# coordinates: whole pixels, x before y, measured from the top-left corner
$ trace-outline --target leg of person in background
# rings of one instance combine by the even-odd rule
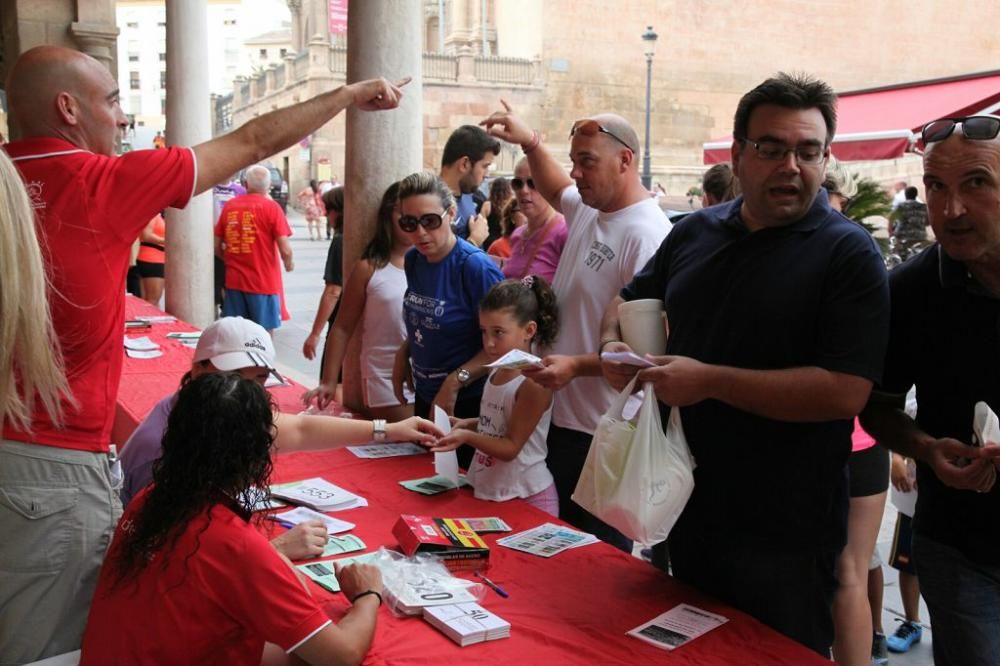
[[[834,631],[833,657],[840,666],[867,665],[871,663],[871,650],[873,639],[872,612],[868,597],[868,572],[883,515],[889,482],[889,453],[885,448],[876,445],[852,453],[848,461],[850,481],[850,499],[847,530],[847,543],[837,560],[837,573],[838,587],[834,596],[833,611]]]
[[[158,307],[163,293],[165,279],[158,277],[144,277],[142,280],[142,288],[144,300]]]
[[[865,665],[869,663],[872,632],[871,615],[867,592],[867,579],[868,565],[876,542],[887,493],[883,492],[876,495],[851,498],[848,521],[848,542],[838,560],[837,569],[838,588],[835,595],[833,609],[835,632],[833,651],[835,661],[841,665]]]
[[[887,650],[897,653],[904,653],[910,650],[914,644],[922,640],[922,627],[920,623],[920,587],[911,556],[912,526],[912,518],[900,512],[897,516],[890,565],[898,570],[899,586],[905,617],[896,630],[887,640]]]
[[[872,619],[873,635],[871,653],[871,663],[877,666],[888,664],[888,656],[887,641],[882,623],[884,579],[881,558],[876,547],[870,563],[867,580],[867,590]]]

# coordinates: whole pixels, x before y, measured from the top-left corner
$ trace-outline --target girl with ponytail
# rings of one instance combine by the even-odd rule
[[[558,516],[558,498],[552,476],[545,463],[547,452],[546,441],[551,418],[552,392],[521,375],[520,369],[500,368],[490,374],[483,392],[479,419],[453,420],[453,431],[431,448],[436,452],[453,450],[462,444],[468,444],[477,449],[466,477],[474,487],[476,498],[497,501],[521,498],[553,516]],[[493,286],[480,304],[479,318],[484,350],[492,362],[514,349],[536,353],[552,344],[558,331],[558,313],[555,296],[549,284],[539,276],[528,276],[520,280],[506,280]]]

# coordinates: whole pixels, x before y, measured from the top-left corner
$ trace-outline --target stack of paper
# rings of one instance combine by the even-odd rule
[[[424,608],[432,606],[466,603],[474,603],[476,600],[472,593],[466,588],[437,581],[432,578],[428,578],[421,581],[386,581],[384,592],[390,605],[400,612],[407,615],[419,615]]]
[[[271,495],[278,498],[322,512],[348,509],[367,506],[367,501],[360,497],[319,477],[293,483],[271,486]]]
[[[475,603],[471,602],[424,608],[423,613],[425,620],[462,647],[480,642],[510,637],[511,624]]]
[[[147,336],[136,338],[131,338],[124,336],[124,344],[127,355],[132,358],[155,358],[163,355],[159,345],[154,342]]]
[[[346,447],[352,454],[359,458],[368,459],[374,459],[403,456],[418,455],[428,453],[427,449],[416,444],[407,442],[408,443],[375,443],[364,445],[350,446]]]
[[[341,588],[335,572],[335,563],[344,566],[357,563],[371,563],[375,556],[374,552],[353,557],[334,560],[327,560],[295,565],[298,569],[321,586],[331,592],[339,592]]]

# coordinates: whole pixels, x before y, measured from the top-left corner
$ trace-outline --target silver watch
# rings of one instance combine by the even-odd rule
[[[459,367],[456,372],[456,376],[459,382],[460,386],[464,387],[470,382],[471,378],[471,374],[469,370]]]
[[[387,423],[385,419],[375,419],[372,421],[373,425],[373,440],[376,442],[382,442],[386,441],[386,427]]]

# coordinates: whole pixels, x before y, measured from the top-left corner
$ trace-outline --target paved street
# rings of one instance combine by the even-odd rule
[[[304,217],[288,205],[288,219],[293,231],[291,242],[294,254],[295,270],[290,273],[283,273],[286,304],[292,319],[283,323],[274,335],[279,371],[310,388],[317,384],[319,377],[319,356],[313,361],[306,360],[302,353],[302,346],[310,331],[324,285],[323,275],[329,243],[325,240],[310,241]],[[321,345],[316,354],[322,352]]]

